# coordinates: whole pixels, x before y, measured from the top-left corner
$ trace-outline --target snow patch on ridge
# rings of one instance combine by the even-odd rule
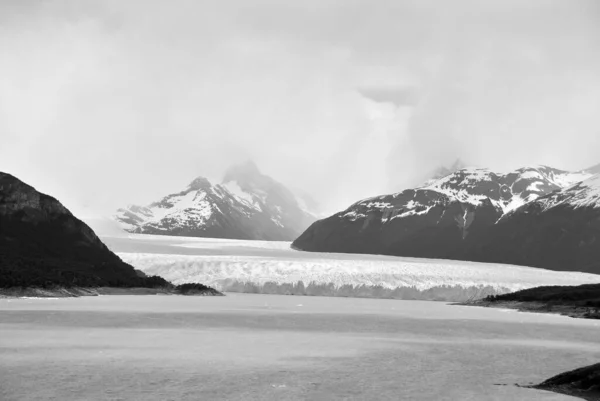
[[[224,184],[221,184],[221,187],[223,187],[233,195],[237,197],[249,206],[254,209],[258,211],[262,210],[260,205],[252,195],[246,192],[240,187],[238,183],[233,181],[230,181]]]
[[[574,208],[589,207],[600,207],[600,174],[598,174],[589,179],[571,186],[561,191],[539,201],[543,206],[545,210],[556,207],[560,205],[567,205]]]

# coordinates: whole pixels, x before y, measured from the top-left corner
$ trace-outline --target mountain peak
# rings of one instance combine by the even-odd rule
[[[450,168],[451,170],[456,171],[464,168],[468,166],[463,162],[461,158],[457,158]]]
[[[212,186],[208,179],[204,177],[200,176],[196,178],[189,184],[189,188],[193,190],[209,189]]]
[[[145,207],[131,207],[119,209],[114,217],[125,231],[138,233],[166,235],[245,239],[278,240],[291,240],[314,221],[314,217],[302,208],[299,200],[284,186],[268,176],[261,174],[255,163],[250,161],[231,167],[227,172],[223,181],[218,184],[213,180],[214,186],[204,177],[197,177],[183,191],[167,195],[160,200]]]
[[[225,183],[232,181],[244,182],[251,181],[255,181],[259,177],[263,177],[263,175],[254,161],[248,160],[246,162],[234,165],[229,168],[226,172],[223,181]]]
[[[439,166],[433,173],[431,179],[438,179],[444,177],[457,171],[466,168],[467,166],[462,160],[461,158],[457,158],[449,167],[443,166]]]

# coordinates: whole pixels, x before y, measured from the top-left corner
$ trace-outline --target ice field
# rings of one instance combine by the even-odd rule
[[[125,261],[149,275],[159,275],[177,284],[188,282],[199,282],[223,291],[274,294],[341,296],[449,301],[461,301],[543,285],[575,285],[600,282],[600,276],[590,274],[554,271],[518,266],[443,260],[407,258],[375,255],[312,253],[293,250],[288,242],[249,241],[142,235],[125,235],[118,237],[103,237],[104,242]]]

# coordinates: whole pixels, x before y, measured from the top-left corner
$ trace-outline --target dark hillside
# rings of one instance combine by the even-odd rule
[[[64,286],[92,287],[101,286],[128,287],[143,287],[170,286],[167,281],[159,277],[143,277],[106,247],[89,227],[70,213],[59,201],[38,191],[9,174],[0,173],[0,288],[37,286],[41,287]]]

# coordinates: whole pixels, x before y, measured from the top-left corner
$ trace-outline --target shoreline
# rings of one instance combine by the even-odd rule
[[[519,387],[548,391],[571,396],[589,401],[600,401],[600,363],[583,367],[561,373],[539,384]]]
[[[0,288],[0,299],[29,298],[75,298],[87,296],[118,295],[130,295],[134,296],[147,295],[164,295],[169,296],[173,295],[190,296],[225,296],[225,294],[213,289],[180,291],[175,288],[171,289],[167,288],[156,288],[134,287],[129,288],[121,287],[97,287],[93,288],[83,287],[64,287],[48,288],[28,287],[24,288],[18,287]]]
[[[469,306],[516,310],[520,312],[555,314],[574,318],[587,319],[600,319],[600,309],[596,307],[590,307],[577,305],[559,304],[548,303],[532,301],[492,301],[484,299],[458,303],[452,303],[452,305]]]

